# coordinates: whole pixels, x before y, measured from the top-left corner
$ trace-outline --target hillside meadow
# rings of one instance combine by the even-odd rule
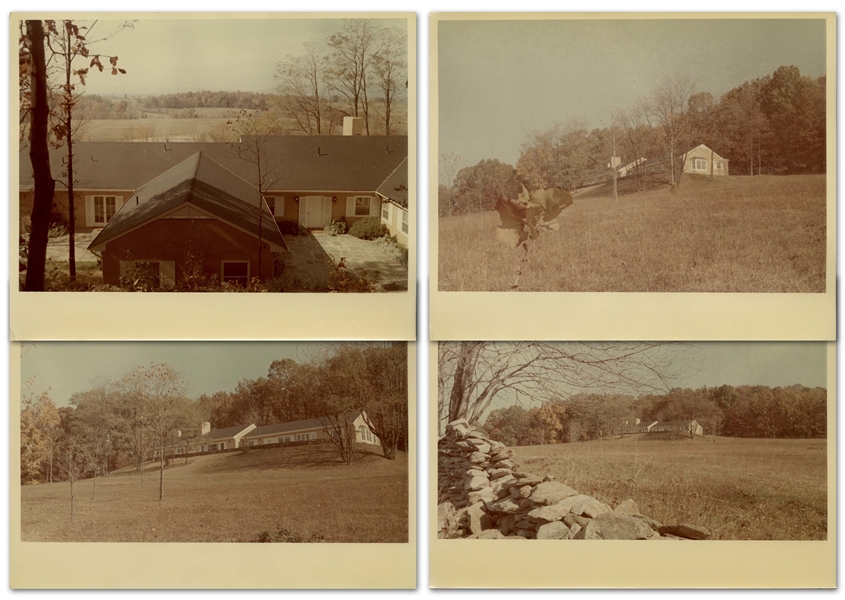
[[[667,187],[622,195],[614,202],[608,185],[579,190],[559,218],[560,231],[544,233],[530,245],[529,260],[519,281],[519,291],[618,292],[825,292],[826,198],[825,175],[723,177],[710,180],[705,176],[685,175],[677,192],[672,194]],[[495,238],[499,217],[495,211],[439,219],[439,291],[507,291],[513,282],[522,250],[511,250]]]
[[[400,451],[394,461],[385,460],[374,446],[363,446],[350,467],[341,463],[333,446],[322,444],[215,454],[177,459],[165,471],[165,494],[163,502],[158,501],[158,462],[145,463],[144,484],[138,474],[126,469],[97,479],[95,496],[92,500],[93,479],[79,480],[75,485],[76,504],[74,522],[70,521],[70,495],[68,482],[22,486],[21,491],[21,538],[29,542],[256,542],[265,534],[283,532],[284,539],[327,542],[408,542],[408,456]]]
[[[516,447],[514,460],[527,471],[538,474],[550,474],[581,492],[614,506],[629,498],[636,502],[641,512],[663,523],[691,523],[709,528],[716,540],[823,540],[827,538],[827,445],[823,439],[762,439],[718,438],[677,439],[653,434],[586,442]]]

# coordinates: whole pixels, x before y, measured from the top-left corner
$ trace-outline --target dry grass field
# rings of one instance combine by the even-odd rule
[[[531,245],[530,260],[520,280],[519,291],[630,292],[825,292],[826,209],[825,175],[738,177],[716,178],[711,182],[704,176],[685,175],[676,195],[665,188],[621,196],[614,202],[606,187],[581,190],[574,195],[574,203],[560,215],[561,231],[544,233]],[[439,219],[439,291],[507,291],[514,279],[521,250],[511,250],[496,239],[495,229],[500,220],[494,211]]]
[[[95,500],[91,498],[92,479],[76,482],[76,519],[69,521],[69,483],[24,486],[21,491],[22,541],[86,542],[254,542],[261,532],[282,528],[307,539],[313,536],[324,542],[406,542],[408,538],[408,457],[401,451],[394,462],[375,454],[375,446],[360,447],[361,452],[351,466],[342,465],[331,445],[314,445],[209,455],[177,460],[165,472],[165,499],[159,503],[157,463],[147,463],[143,486],[138,475],[125,469],[97,479]]]
[[[538,474],[549,473],[581,492],[595,497],[614,506],[628,498],[634,499],[643,513],[665,524],[686,522],[707,527],[713,534],[713,540],[822,540],[827,538],[827,448],[825,440],[746,439],[729,438],[673,440],[655,436],[639,435],[620,439],[515,448],[515,459],[525,470]]]

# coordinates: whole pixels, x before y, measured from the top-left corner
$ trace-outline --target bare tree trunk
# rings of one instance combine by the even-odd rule
[[[27,35],[30,41],[31,61],[31,95],[30,158],[33,170],[34,193],[25,287],[26,291],[44,291],[44,282],[46,266],[46,250],[48,238],[49,219],[55,188],[55,181],[51,174],[48,144],[48,126],[49,108],[47,98],[47,78],[44,48],[44,32],[41,20],[28,20],[26,23]]]
[[[70,513],[71,521],[74,522],[74,499],[75,501],[74,492],[74,479],[72,476],[70,479],[70,493],[71,497],[70,508]]]
[[[66,123],[67,131],[66,135],[67,145],[68,173],[68,203],[69,221],[68,225],[69,239],[69,275],[72,282],[76,280],[75,241],[74,183],[73,156],[72,113],[71,80],[71,66],[72,56],[69,48],[71,43],[68,41],[68,51],[65,56],[66,64],[65,72],[66,76],[66,95],[65,99]],[[104,204],[104,211],[107,209]]]
[[[163,479],[165,462],[164,451],[164,444],[163,439],[161,443],[160,464],[160,468],[159,491],[159,501],[162,501],[164,496],[163,487]]]
[[[92,499],[96,498],[95,497],[96,485],[97,474],[97,470],[96,465],[93,471],[93,480],[92,495]]]
[[[713,163],[714,157],[714,152],[711,148],[710,172],[710,181],[712,181],[714,172],[714,167]]]

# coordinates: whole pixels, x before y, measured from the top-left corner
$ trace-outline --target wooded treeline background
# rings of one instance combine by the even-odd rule
[[[386,27],[371,19],[347,19],[340,31],[323,40],[314,40],[304,43],[300,53],[278,61],[274,75],[277,85],[275,93],[244,91],[217,91],[203,90],[142,96],[106,97],[99,95],[84,95],[77,100],[75,110],[78,119],[141,119],[162,114],[177,118],[198,118],[202,116],[237,117],[224,111],[209,113],[195,110],[212,108],[268,111],[278,119],[276,134],[331,135],[339,134],[345,115],[363,118],[363,135],[407,134],[407,32],[397,27]]]
[[[194,400],[186,397],[184,383],[173,369],[164,363],[138,366],[127,370],[120,379],[94,381],[90,388],[76,393],[69,399],[71,405],[58,408],[47,390],[37,397],[30,393],[22,397],[20,456],[22,484],[98,476],[132,464],[140,473],[142,463],[152,458],[154,449],[166,448],[179,440],[200,434],[202,421],[210,421],[213,429],[253,423],[258,426],[314,418],[320,418],[330,430],[345,425],[348,413],[366,410],[370,429],[381,440],[384,457],[391,459],[408,445],[407,343],[340,343],[301,363],[288,359],[273,361],[266,377],[242,380],[234,391],[203,395]],[[350,447],[339,447],[342,460],[346,461]]]
[[[514,197],[523,183],[529,189],[553,187],[572,191],[587,182],[610,176],[610,156],[620,156],[622,166],[643,158],[660,160],[662,168],[658,175],[636,167],[631,175],[637,191],[655,185],[681,185],[684,153],[703,143],[729,162],[731,175],[824,173],[826,169],[826,77],[815,79],[802,75],[796,66],[781,66],[774,73],[743,83],[718,97],[709,92],[697,92],[692,77],[678,74],[667,78],[646,96],[638,99],[632,108],[607,115],[608,126],[591,130],[582,119],[573,119],[530,134],[522,146],[516,166],[487,158],[474,165],[461,168],[461,158],[453,153],[440,155],[439,215],[444,216],[493,210],[499,195]]]
[[[637,396],[617,394],[578,394],[566,399],[556,399],[529,410],[517,405],[490,411],[482,427],[492,438],[509,445],[531,445],[587,441],[630,433],[638,417],[645,425],[658,421],[697,421],[704,429],[705,435],[769,438],[826,438],[827,392],[825,388],[809,388],[799,385],[784,387],[722,385],[718,387],[693,389],[675,388],[664,394],[652,394]]]

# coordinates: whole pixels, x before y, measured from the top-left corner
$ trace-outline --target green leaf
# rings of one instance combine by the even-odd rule
[[[497,238],[511,248],[515,249],[528,239],[528,234],[524,229],[513,227],[497,227]]]

